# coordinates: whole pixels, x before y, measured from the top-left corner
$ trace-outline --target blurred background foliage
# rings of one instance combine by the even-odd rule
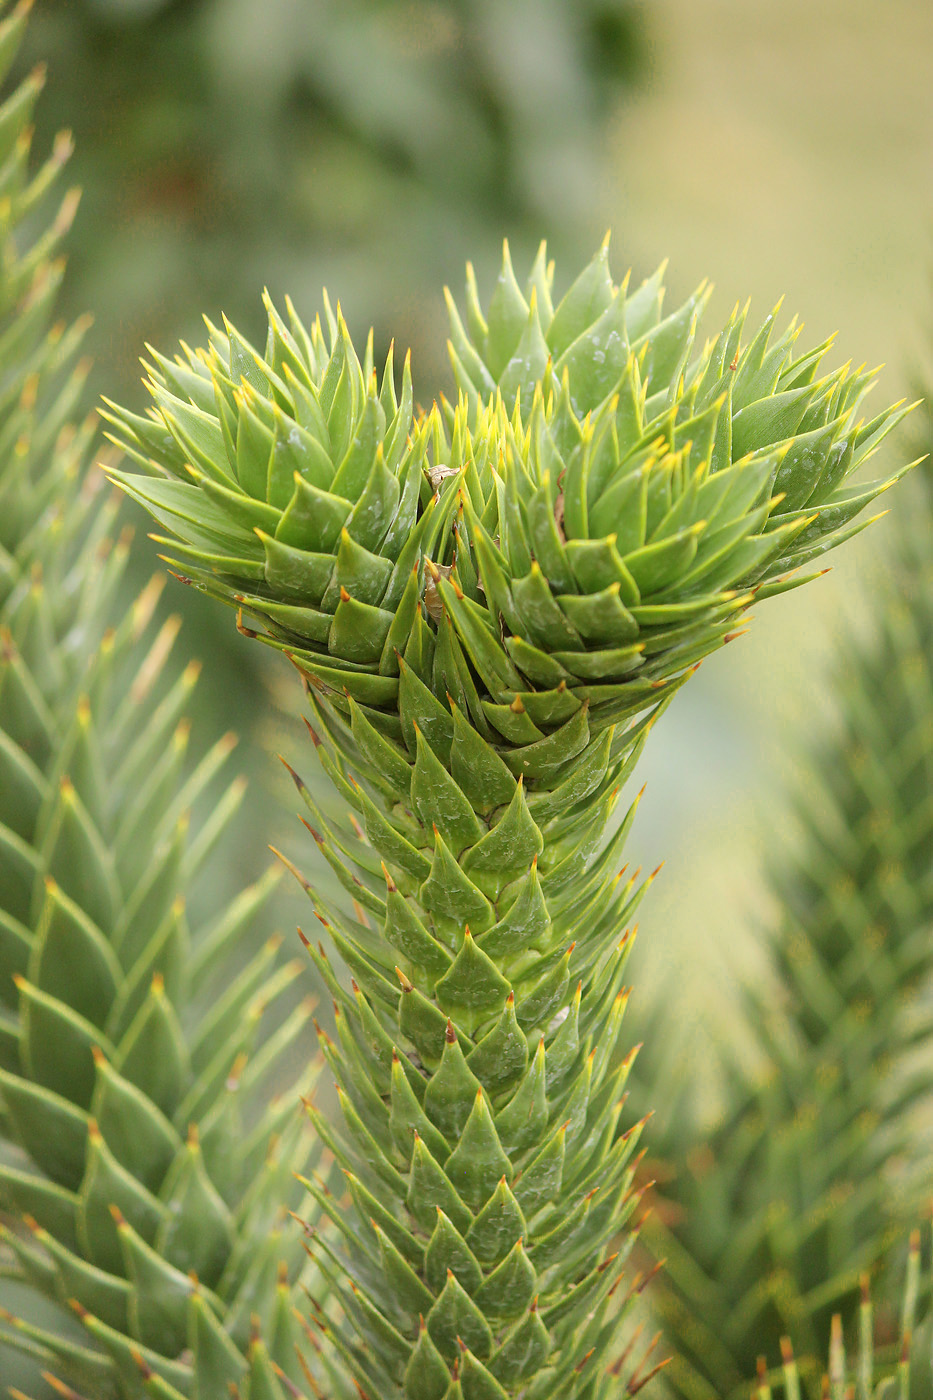
[[[287,289],[298,305],[317,307],[322,283],[341,297],[350,322],[373,322],[384,345],[390,334],[414,348],[424,384],[436,384],[444,345],[437,335],[440,287],[469,257],[494,259],[504,234],[529,246],[543,235],[576,258],[603,216],[607,122],[646,57],[640,8],[629,0],[250,0],[40,0],[32,20],[27,61],[48,60],[51,78],[39,119],[41,136],[64,124],[74,129],[77,145],[73,169],[85,190],[85,204],[72,247],[69,295],[74,305],[96,310],[99,374],[115,393],[133,368],[143,338],[162,345],[182,334],[197,335],[201,311],[221,309],[246,331],[260,326],[258,292],[266,284],[277,298]]]
[[[787,312],[804,312],[813,344],[837,327],[842,358],[886,360],[885,397],[911,391],[928,325],[933,212],[933,9],[926,0],[783,0],[463,0],[36,0],[23,63],[48,62],[48,84],[36,114],[40,151],[60,126],[74,129],[77,147],[70,171],[85,193],[71,245],[65,312],[94,311],[95,386],[142,407],[136,360],[146,339],[166,350],[180,337],[199,338],[201,311],[259,332],[262,286],[313,316],[323,284],[342,301],[353,332],[413,346],[416,389],[424,402],[451,383],[445,367],[442,283],[459,283],[468,256],[487,290],[508,234],[519,266],[546,236],[563,286],[612,225],[614,272],[644,276],[669,254],[671,298],[684,297],[704,274],[716,281],[710,325],[748,294],[761,314],[785,291]],[[653,735],[642,768],[649,782],[630,850],[646,863],[669,862],[644,909],[632,1027],[664,998],[662,1059],[683,1078],[698,1071],[715,1109],[717,1033],[743,979],[762,974],[762,932],[775,925],[761,871],[791,833],[781,796],[802,737],[834,720],[829,678],[836,638],[871,626],[870,596],[885,567],[885,523],[847,550],[820,586],[772,604],[767,623],[708,663]],[[280,834],[295,804],[265,756],[275,746],[307,771],[293,685],[284,667],[261,668],[228,619],[177,587],[171,604],[186,613],[188,645],[206,659],[200,723],[253,733],[239,754],[252,773],[252,829],[236,857],[260,866],[265,838],[306,859],[302,837]],[[257,669],[284,705],[277,720],[256,696]],[[154,551],[140,543],[140,570],[155,567]]]

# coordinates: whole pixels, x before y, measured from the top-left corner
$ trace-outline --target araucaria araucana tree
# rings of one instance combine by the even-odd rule
[[[351,899],[340,905],[306,884],[328,938],[353,977],[348,990],[313,939],[308,947],[336,1002],[337,1040],[321,1037],[344,1110],[340,1127],[312,1109],[318,1131],[344,1173],[348,1201],[309,1183],[333,1227],[308,1241],[339,1311],[317,1308],[324,1349],[371,1400],[603,1400],[644,1383],[655,1359],[632,1365],[617,1338],[634,1284],[622,1278],[637,1226],[636,1147],[643,1125],[626,1122],[625,970],[635,908],[647,885],[620,867],[633,804],[620,822],[616,808],[648,729],[700,660],[730,639],[749,606],[815,576],[797,573],[862,527],[858,513],[896,478],[857,486],[849,481],[897,420],[895,409],[862,419],[868,374],[820,370],[827,345],[800,352],[794,325],[776,335],[773,315],[743,343],[743,311],[705,346],[696,341],[705,290],[665,317],[660,273],[632,293],[612,282],[605,245],[556,306],[543,248],[522,288],[507,256],[485,311],[470,276],[463,318],[451,304],[451,348],[459,401],[416,414],[407,363],[397,396],[392,356],[380,375],[368,343],[361,362],[338,311],[306,330],[290,305],[284,320],[268,302],[269,339],[260,354],[229,325],[173,361],[151,352],[149,416],[110,408],[116,438],[143,470],[112,475],[156,517],[176,570],[254,621],[242,629],[285,651],[304,679],[317,758],[349,809],[347,821],[327,817],[297,775],[315,844]]]

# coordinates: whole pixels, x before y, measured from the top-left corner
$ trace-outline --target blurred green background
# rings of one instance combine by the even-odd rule
[[[50,77],[36,117],[40,149],[60,126],[73,128],[78,146],[71,169],[85,196],[72,242],[66,310],[95,312],[96,387],[142,407],[136,362],[146,339],[162,348],[200,335],[200,312],[229,315],[247,333],[260,331],[262,286],[314,316],[323,284],[343,302],[352,330],[413,347],[416,388],[423,403],[448,384],[441,285],[460,282],[468,255],[487,289],[507,234],[518,264],[547,236],[563,287],[611,225],[616,277],[631,263],[636,280],[669,255],[670,296],[684,297],[704,275],[717,283],[709,326],[748,294],[759,321],[783,292],[814,342],[839,329],[839,359],[885,361],[884,399],[901,397],[919,371],[931,315],[933,251],[933,9],[928,0],[782,0],[363,0],[37,0],[23,66],[47,60]],[[652,736],[642,769],[649,782],[632,843],[633,859],[668,864],[643,911],[632,1025],[661,991],[671,1002],[670,1033],[692,1064],[709,1063],[737,978],[755,973],[769,916],[761,869],[792,831],[781,793],[802,740],[833,716],[829,670],[847,628],[867,626],[864,601],[884,563],[885,523],[844,551],[833,573],[811,590],[774,602],[743,641],[712,658]],[[289,818],[293,791],[265,756],[276,747],[310,770],[287,667],[265,666],[224,617],[176,587],[172,604],[189,615],[188,644],[207,660],[200,726],[234,725],[250,735],[239,754],[254,775],[247,863],[259,868],[266,839],[307,856]],[[155,567],[154,552],[141,545],[141,572]]]
[[[76,307],[92,306],[99,319],[95,349],[110,389],[124,391],[143,339],[159,343],[199,332],[201,311],[223,311],[246,330],[261,331],[261,287],[316,310],[323,283],[341,298],[352,325],[375,324],[378,339],[412,345],[428,393],[442,370],[438,315],[440,286],[471,256],[488,265],[505,233],[527,247],[544,235],[575,258],[605,219],[606,141],[620,97],[647,59],[640,13],[633,0],[246,0],[38,0],[25,62],[48,60],[51,82],[40,113],[41,135],[64,123],[74,129],[78,148],[73,167],[86,192],[81,224],[73,243],[69,296]]]

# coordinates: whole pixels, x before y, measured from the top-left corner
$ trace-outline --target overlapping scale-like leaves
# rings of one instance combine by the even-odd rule
[[[157,618],[158,580],[127,604],[128,537],[113,538],[118,507],[87,462],[95,430],[74,418],[88,366],[77,358],[85,324],[49,328],[49,311],[62,269],[51,259],[75,209],[72,195],[30,246],[21,233],[69,152],[64,138],[38,173],[29,174],[31,111],[41,80],[33,75],[0,106],[0,212],[6,249],[0,284],[0,1128],[3,1273],[14,1274],[83,1320],[85,1340],[66,1319],[34,1325],[3,1312],[0,1338],[96,1400],[153,1395],[213,1400],[234,1384],[242,1400],[287,1396],[272,1361],[299,1381],[292,1293],[304,1260],[299,1241],[282,1227],[293,1167],[308,1160],[307,1142],[278,1067],[310,1014],[301,1006],[272,1039],[264,1037],[263,1011],[284,1006],[300,967],[280,964],[277,939],[243,954],[243,945],[275,881],[270,875],[228,903],[200,900],[202,913],[188,921],[185,896],[240,800],[242,788],[219,777],[233,745],[229,735],[191,762],[184,710],[198,671],[170,657],[178,621]],[[12,63],[28,7],[20,6],[0,23],[0,58]],[[189,833],[189,811],[198,802],[209,814]]]
[[[621,1113],[630,1055],[621,1022],[631,917],[644,886],[623,872],[619,797],[650,725],[700,659],[728,639],[749,602],[791,586],[784,574],[850,534],[855,514],[880,488],[847,495],[843,484],[895,420],[893,410],[864,428],[855,421],[867,375],[816,377],[821,349],[795,358],[793,330],[770,344],[771,320],[743,351],[739,315],[706,350],[693,349],[700,296],[678,317],[661,320],[659,278],[631,297],[609,281],[604,248],[554,312],[549,271],[539,257],[526,300],[507,265],[487,314],[470,295],[466,329],[453,321],[459,401],[414,417],[408,370],[397,400],[390,361],[381,379],[355,355],[339,313],[305,331],[291,307],[287,324],[271,306],[265,351],[249,348],[231,326],[173,362],[153,355],[149,416],[110,408],[115,435],[144,469],[118,478],[171,532],[164,540],[181,575],[250,615],[304,675],[318,760],[351,813],[346,824],[296,775],[331,885],[306,889],[353,981],[348,992],[314,938],[308,944],[336,1002],[337,1038],[321,1037],[344,1107],[341,1126],[312,1109],[320,1134],[345,1173],[346,1197],[309,1182],[334,1231],[309,1240],[344,1317],[318,1322],[364,1395],[407,1400],[602,1400],[647,1376],[612,1349],[632,1286],[619,1282],[635,1221],[633,1148],[639,1129]]]
[[[646,885],[622,872],[620,852],[635,807],[617,826],[611,821],[626,774],[609,767],[611,740],[607,730],[598,762],[565,728],[544,762],[516,775],[452,700],[446,729],[424,702],[431,693],[412,665],[402,659],[400,725],[413,735],[413,761],[372,723],[352,698],[348,722],[309,684],[317,756],[356,816],[347,825],[324,815],[308,785],[295,775],[321,855],[352,898],[353,914],[303,879],[331,941],[354,977],[350,992],[335,978],[322,947],[308,945],[335,999],[337,1042],[321,1032],[324,1053],[339,1085],[344,1129],[313,1110],[318,1131],[344,1171],[352,1207],[309,1184],[339,1234],[336,1248],[320,1243],[322,1272],[345,1306],[346,1322],[324,1329],[367,1395],[407,1397],[596,1396],[613,1393],[605,1353],[633,1289],[622,1277],[639,1196],[631,1188],[639,1128],[621,1119],[629,1065],[621,1030],[632,915]],[[573,785],[584,797],[562,802]]]

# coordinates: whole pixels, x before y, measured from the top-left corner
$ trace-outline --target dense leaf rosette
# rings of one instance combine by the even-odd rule
[[[465,328],[451,301],[451,350],[462,400],[414,418],[408,361],[397,399],[391,357],[379,381],[369,344],[361,365],[339,312],[305,330],[291,306],[287,325],[268,302],[269,330],[264,355],[247,345],[232,327],[211,333],[209,348],[171,361],[154,354],[149,383],[155,404],[145,418],[113,408],[115,434],[147,471],[116,476],[172,533],[173,560],[187,577],[264,620],[272,637],[332,692],[389,715],[398,715],[398,655],[424,651],[450,623],[452,667],[465,678],[453,687],[444,661],[428,666],[427,685],[443,708],[448,694],[465,699],[481,731],[505,748],[552,731],[585,704],[591,725],[605,726],[654,703],[658,689],[725,640],[748,604],[805,580],[786,577],[862,527],[856,516],[894,480],[847,484],[901,416],[896,406],[864,422],[859,413],[873,375],[860,371],[817,372],[830,342],[799,354],[794,324],[775,339],[773,314],[743,348],[744,311],[701,349],[695,344],[703,291],[663,319],[660,274],[631,294],[612,283],[605,246],[553,310],[550,269],[540,253],[523,294],[507,254],[486,314],[469,279]]]

